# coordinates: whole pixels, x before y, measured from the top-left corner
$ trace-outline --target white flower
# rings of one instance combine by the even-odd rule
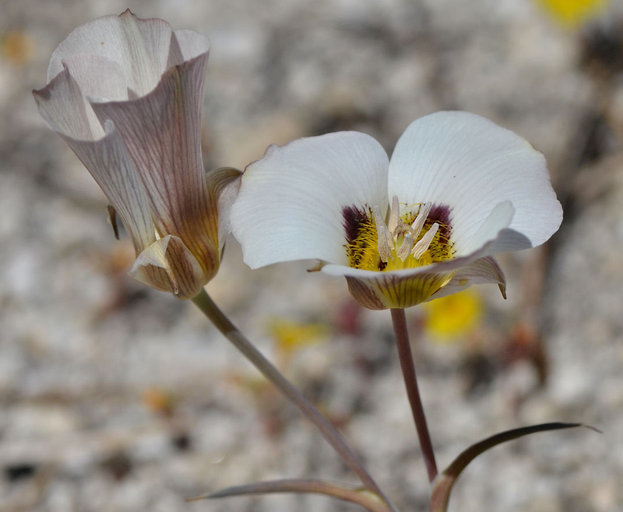
[[[232,231],[242,246],[245,262],[252,268],[289,260],[318,259],[323,272],[346,277],[351,293],[363,305],[371,309],[404,308],[463,289],[471,284],[497,282],[504,294],[505,277],[492,255],[536,246],[546,241],[558,228],[562,219],[562,209],[552,189],[544,157],[520,137],[479,116],[463,112],[440,112],[415,120],[398,141],[391,162],[377,140],[359,132],[341,132],[296,140],[282,147],[271,146],[262,159],[249,165],[243,174],[239,194],[231,210]]]
[[[209,47],[207,39],[196,33],[184,30],[174,32],[165,21],[157,19],[139,19],[128,10],[118,16],[102,17],[77,28],[53,51],[48,70],[48,85],[34,94],[41,114],[51,128],[63,138],[91,173],[111,203],[113,212],[119,215],[135,246],[137,259],[130,273],[133,277],[158,289],[171,292],[181,298],[192,298],[218,270],[220,250],[217,203],[221,188],[236,174],[229,171],[204,174],[200,143],[204,79]]]

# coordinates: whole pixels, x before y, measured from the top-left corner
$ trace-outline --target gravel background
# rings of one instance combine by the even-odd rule
[[[356,129],[375,135],[390,150],[409,121],[434,110],[456,108],[480,113],[526,137],[545,154],[566,213],[564,226],[545,249],[502,258],[509,280],[509,301],[501,301],[494,286],[479,289],[487,309],[481,325],[455,344],[440,344],[428,338],[421,307],[408,311],[422,391],[441,467],[470,443],[500,430],[547,421],[580,421],[602,429],[602,436],[586,430],[540,435],[495,449],[469,467],[457,486],[450,511],[558,512],[623,511],[623,294],[623,144],[623,7],[615,1],[601,19],[578,29],[561,28],[529,0],[319,0],[315,2],[275,0],[134,1],[0,0],[0,480],[0,508],[3,512],[250,511],[350,511],[358,508],[319,497],[279,496],[186,504],[183,498],[230,485],[272,478],[313,476],[356,483],[324,442],[188,304],[140,286],[125,275],[133,257],[128,241],[115,242],[106,219],[105,198],[74,156],[39,118],[30,91],[44,85],[48,55],[74,26],[98,16],[132,8],[139,16],[165,18],[176,28],[191,28],[208,35],[213,43],[207,83],[204,144],[207,166],[243,165],[261,156],[267,144],[339,129]],[[230,242],[222,270],[207,290],[267,355],[337,423],[367,461],[369,470],[403,510],[426,510],[428,487],[401,381],[387,312],[362,311],[353,306],[342,281],[305,273],[305,265],[288,264],[253,272],[243,266],[237,245]],[[275,317],[325,325],[323,340],[287,355],[275,345],[268,326]]]

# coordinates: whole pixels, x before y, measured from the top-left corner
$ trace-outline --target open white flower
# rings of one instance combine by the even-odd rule
[[[480,116],[463,112],[440,112],[416,120],[407,129],[398,142],[390,162],[381,145],[370,136],[356,132],[341,132],[296,140],[282,147],[271,146],[262,159],[249,165],[243,174],[239,194],[231,210],[232,229],[243,250],[245,262],[253,268],[290,260],[317,259],[323,272],[346,277],[350,291],[358,302],[371,309],[402,308],[454,292],[476,283],[497,282],[504,294],[505,278],[492,255],[541,245],[558,229],[562,219],[562,209],[552,189],[544,157],[522,138]]]
[[[188,30],[173,31],[165,21],[157,19],[139,19],[128,10],[118,16],[102,17],[76,28],[53,52],[49,65],[47,87],[33,92],[41,114],[51,128],[61,135],[94,177],[112,205],[111,212],[118,214],[134,243],[137,259],[130,273],[135,278],[158,289],[171,292],[179,298],[193,298],[218,269],[220,252],[217,201],[223,185],[236,174],[229,171],[205,174],[201,154],[201,111],[209,44],[205,37]]]

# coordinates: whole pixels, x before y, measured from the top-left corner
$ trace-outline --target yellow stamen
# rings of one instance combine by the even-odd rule
[[[412,206],[401,215],[398,197],[393,197],[387,225],[377,207],[362,211],[355,208],[345,209],[345,226],[347,230],[347,242],[345,246],[351,267],[367,270],[386,271],[417,267],[451,259],[454,253],[450,237],[450,227],[447,223],[447,213],[435,214],[431,203],[415,205],[417,215]]]

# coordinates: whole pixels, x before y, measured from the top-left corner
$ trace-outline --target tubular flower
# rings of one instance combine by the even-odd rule
[[[390,161],[380,144],[370,136],[356,132],[340,132],[296,140],[282,147],[271,146],[262,159],[249,165],[242,176],[239,193],[231,209],[232,231],[242,246],[245,262],[252,268],[290,260],[316,259],[320,262],[317,268],[330,275],[345,276],[351,293],[360,304],[371,309],[404,308],[466,288],[471,284],[493,282],[505,293],[505,278],[493,255],[497,253],[533,247],[543,243],[558,229],[562,219],[562,209],[551,186],[544,157],[520,137],[479,116],[463,112],[440,112],[419,119],[411,124],[400,138]]]
[[[220,258],[218,200],[224,186],[237,175],[232,169],[206,174],[203,169],[200,142],[203,90],[209,45],[206,38],[189,30],[174,31],[164,20],[138,18],[128,10],[118,16],[103,17],[76,28],[53,52],[48,69],[48,84],[42,89],[33,92],[41,114],[49,126],[63,138],[90,172],[109,200],[113,228],[117,214],[132,238],[137,257],[130,274],[138,280],[160,290],[172,292],[178,298],[192,298],[217,273]]]

